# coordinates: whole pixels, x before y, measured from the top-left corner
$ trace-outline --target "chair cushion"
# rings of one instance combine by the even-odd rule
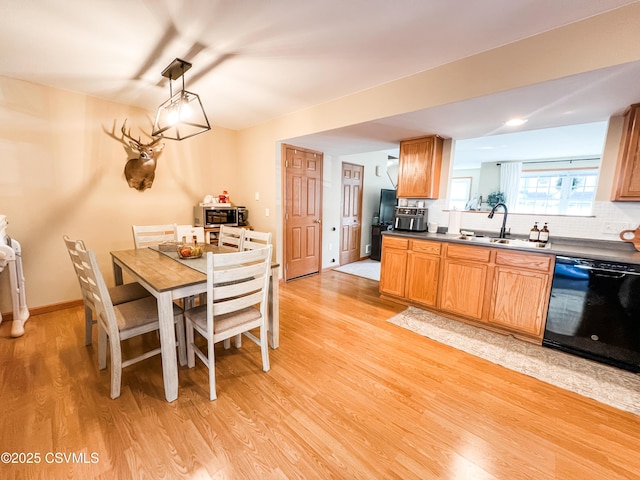
[[[254,307],[248,307],[238,311],[216,316],[214,320],[214,334],[220,334],[232,328],[255,321],[261,317],[260,311]],[[205,304],[185,311],[185,315],[202,330],[206,330],[207,322],[207,308]]]
[[[152,296],[137,300],[123,303],[118,305],[114,305],[114,309],[118,328],[121,332],[127,330],[154,323],[158,323],[158,319],[157,300]],[[174,316],[182,314],[182,310],[174,304],[173,309]]]
[[[132,301],[151,296],[150,292],[137,282],[136,282],[116,286],[108,289],[111,300],[114,305]]]

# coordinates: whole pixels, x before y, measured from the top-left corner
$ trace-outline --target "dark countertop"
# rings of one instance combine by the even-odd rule
[[[490,243],[476,243],[472,241],[459,239],[460,235],[451,235],[443,233],[411,232],[407,231],[389,230],[381,233],[385,235],[404,237],[420,240],[430,240],[486,247],[516,250],[526,252],[545,254],[619,262],[640,265],[640,254],[631,243],[626,242],[595,240],[560,237],[552,237],[549,243],[552,245],[548,248],[532,248],[512,246]],[[481,232],[475,231],[475,235],[483,235],[489,237],[497,237],[497,232]],[[515,235],[506,238],[525,239],[521,236]]]

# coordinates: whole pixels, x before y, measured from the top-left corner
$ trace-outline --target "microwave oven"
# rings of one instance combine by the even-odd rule
[[[236,207],[217,207],[213,206],[209,207],[199,206],[194,206],[194,226],[201,226],[205,228],[212,228],[222,225],[238,226],[238,212]]]

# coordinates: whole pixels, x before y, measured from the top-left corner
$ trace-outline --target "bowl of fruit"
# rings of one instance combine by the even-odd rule
[[[182,259],[190,259],[199,258],[202,256],[204,249],[202,245],[194,244],[179,244],[177,250],[178,256]]]

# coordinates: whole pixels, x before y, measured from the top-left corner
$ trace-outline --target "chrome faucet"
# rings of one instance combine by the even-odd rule
[[[503,207],[504,211],[504,215],[501,229],[500,230],[499,238],[505,238],[506,236],[506,223],[508,214],[508,210],[506,205],[504,203],[500,202],[495,205],[490,212],[488,216],[488,218],[492,219],[497,208],[499,207]]]

